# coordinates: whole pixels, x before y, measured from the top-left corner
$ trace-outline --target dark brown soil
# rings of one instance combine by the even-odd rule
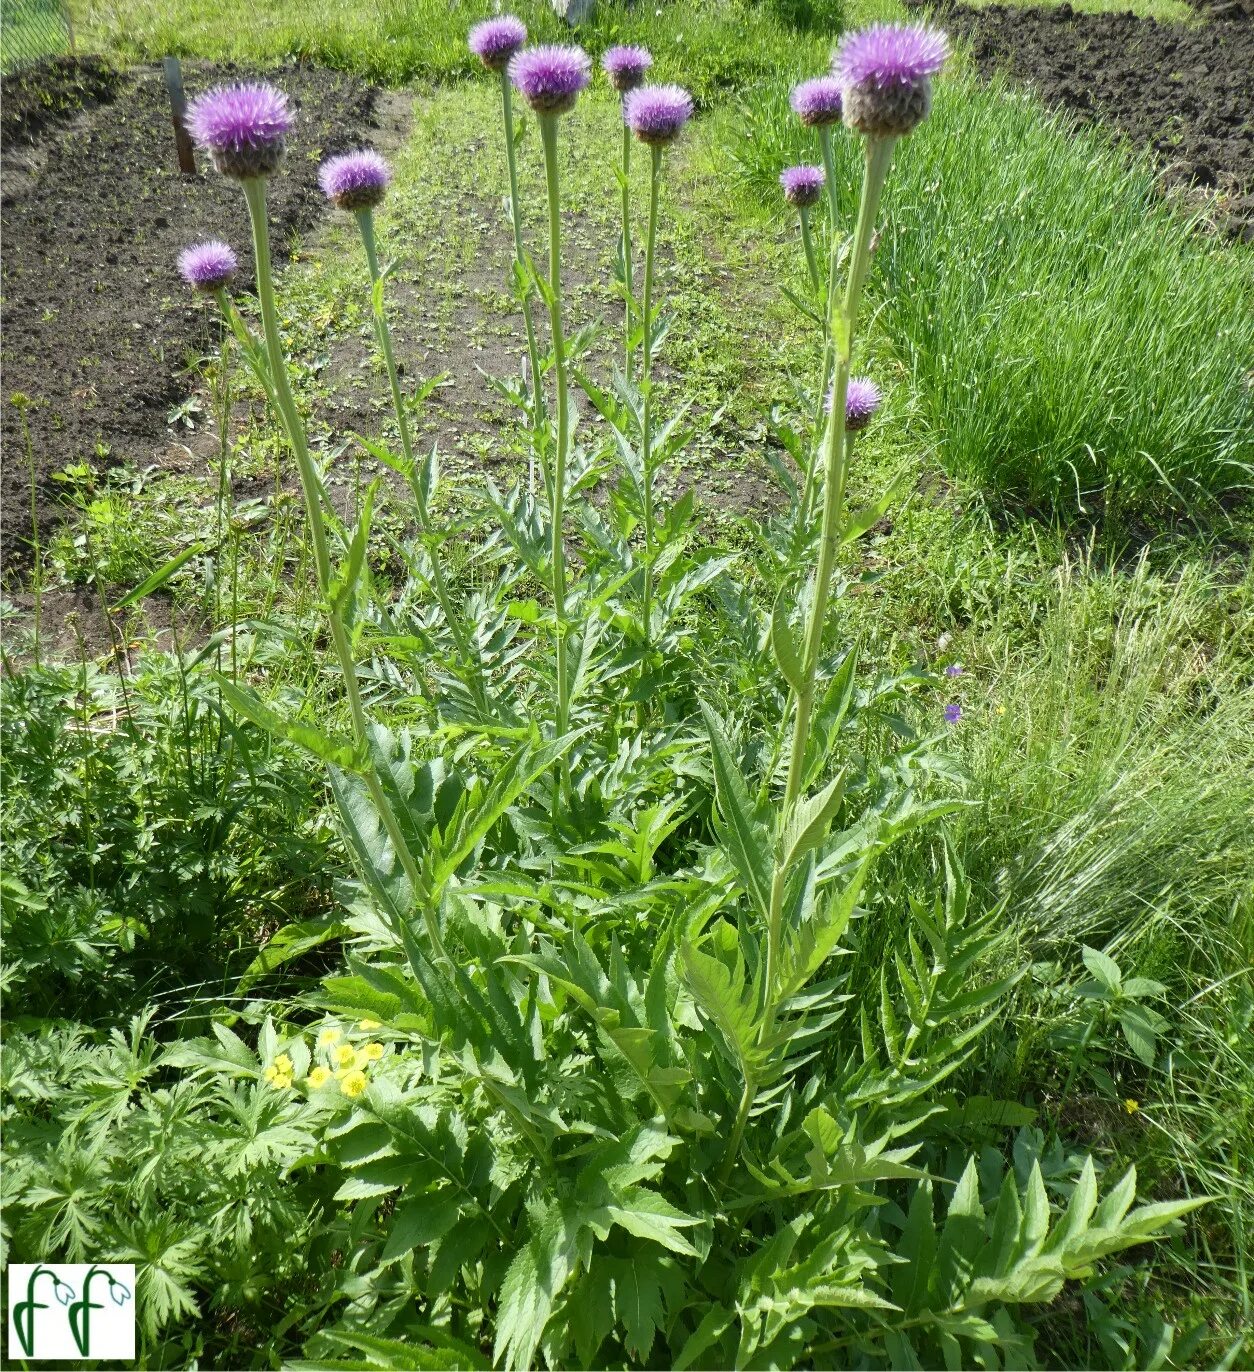
[[[1032,86],[1046,103],[1070,111],[1080,122],[1101,121],[1154,154],[1166,185],[1200,191],[1198,202],[1211,201],[1215,223],[1233,235],[1254,242],[1254,25],[1247,12],[1252,0],[1229,0],[1223,4],[1198,1],[1211,18],[1196,26],[1163,24],[1126,14],[1079,14],[1066,3],[1052,8],[950,6],[942,11],[944,24],[955,37],[966,38],[982,75],[1002,70]]]
[[[164,79],[155,65],[116,75],[96,63],[62,59],[3,83],[3,194],[0,204],[3,292],[3,471],[0,501],[5,572],[24,567],[29,526],[29,479],[13,395],[26,395],[42,525],[57,518],[55,473],[74,463],[150,462],[171,442],[166,415],[187,389],[180,375],[188,359],[211,345],[211,322],[176,274],[179,249],[206,236],[225,238],[247,262],[248,226],[242,194],[206,166],[196,176],[178,173]],[[287,157],[296,174],[274,178],[269,202],[275,258],[284,261],[293,240],[322,213],[314,169],[325,155],[359,144],[371,123],[376,91],[351,77],[317,68],[292,67],[271,74],[297,107],[298,119]],[[188,96],[236,74],[230,67],[188,62],[183,73]]]

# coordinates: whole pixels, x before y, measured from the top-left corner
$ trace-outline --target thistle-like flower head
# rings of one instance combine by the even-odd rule
[[[840,81],[833,76],[827,75],[806,80],[794,87],[790,97],[792,109],[806,126],[815,127],[839,122],[842,116],[842,89]]]
[[[545,45],[519,51],[510,60],[508,70],[512,83],[536,113],[542,115],[558,115],[566,113],[574,107],[578,95],[590,82],[590,59],[580,47],[567,45]]]
[[[325,162],[319,171],[319,183],[326,197],[339,208],[350,211],[356,211],[373,208],[381,202],[391,179],[391,170],[384,158],[372,150],[363,149],[334,157]]]
[[[824,169],[818,166],[803,164],[786,168],[779,177],[785,200],[791,205],[799,209],[807,208],[817,203],[821,197],[825,181]]]
[[[882,401],[882,394],[876,383],[869,378],[857,376],[850,378],[847,384],[845,407],[845,432],[857,432],[867,427]],[[829,390],[825,408],[830,414],[833,396]]]
[[[856,432],[867,427],[881,403],[882,397],[880,390],[874,381],[866,377],[851,377],[847,385],[845,412],[845,426],[847,432]]]
[[[688,92],[677,85],[643,86],[629,92],[623,99],[623,118],[632,133],[641,141],[652,146],[665,147],[675,140],[693,114],[693,101]]]
[[[514,15],[502,15],[477,24],[470,29],[468,36],[468,45],[471,53],[478,57],[487,69],[499,72],[505,69],[513,57],[527,42],[527,30],[525,24]]]
[[[852,128],[871,137],[896,137],[910,133],[931,111],[932,80],[946,62],[950,47],[945,33],[923,26],[879,22],[844,38],[834,59],[834,69],[844,92],[844,121]]]
[[[192,101],[188,108],[187,125],[194,139],[207,150],[217,170],[223,174],[240,180],[268,176],[277,170],[283,154],[286,136],[295,122],[286,95],[267,83],[246,83],[214,88]]]
[[[235,252],[225,242],[211,240],[185,248],[178,258],[178,269],[184,280],[195,289],[209,295],[227,287],[237,273],[238,263]]]
[[[639,46],[615,46],[606,51],[602,60],[602,67],[614,89],[624,94],[642,85],[653,62],[652,56],[646,48]]]

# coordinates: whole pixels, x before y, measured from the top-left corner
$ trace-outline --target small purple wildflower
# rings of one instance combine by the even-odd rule
[[[585,52],[577,46],[546,45],[518,51],[510,61],[508,70],[511,81],[536,113],[542,115],[558,115],[566,113],[574,107],[578,94],[588,85],[590,78],[590,60]]]
[[[211,240],[187,247],[178,257],[178,270],[185,281],[195,289],[211,295],[226,287],[234,277],[238,269],[236,254],[225,242]]]
[[[841,83],[833,76],[827,75],[803,81],[793,88],[790,99],[792,109],[806,126],[813,127],[838,123],[842,117],[843,99]]]
[[[498,72],[505,70],[513,56],[526,44],[528,34],[525,24],[514,15],[502,15],[473,25],[468,34],[468,44],[470,52],[479,58],[485,68]]]
[[[963,713],[961,705],[957,703],[949,703],[944,708],[944,718],[946,723],[952,726],[958,724],[962,718]]]
[[[278,168],[282,157],[286,136],[295,122],[285,94],[265,82],[215,87],[192,101],[188,109],[187,125],[194,139],[208,151],[219,173],[241,180],[272,175]]]
[[[825,181],[825,173],[822,167],[804,164],[787,168],[779,176],[785,200],[791,205],[800,209],[814,205],[821,197]]]
[[[623,94],[635,89],[643,84],[647,73],[653,64],[652,56],[646,48],[638,46],[615,46],[606,51],[602,60],[602,67],[614,89]]]
[[[845,428],[847,432],[857,432],[867,427],[882,401],[882,394],[877,384],[868,377],[855,376],[850,378],[847,385],[845,411]],[[832,391],[828,392],[825,409],[830,415],[832,403]]]
[[[944,670],[944,676],[951,678],[955,678],[963,675],[963,669],[961,665],[956,663],[951,663]]]
[[[665,147],[675,140],[693,113],[693,101],[688,92],[677,85],[644,86],[628,92],[623,101],[623,119],[638,140],[655,147]]]
[[[349,211],[371,209],[380,203],[390,182],[392,173],[384,158],[372,150],[363,149],[333,157],[324,163],[319,172],[319,183],[326,197],[339,208]]]
[[[834,69],[844,90],[844,121],[853,129],[873,137],[898,137],[909,133],[928,115],[931,105],[931,78],[939,72],[950,52],[945,33],[923,26],[877,23],[844,38],[834,60]]]

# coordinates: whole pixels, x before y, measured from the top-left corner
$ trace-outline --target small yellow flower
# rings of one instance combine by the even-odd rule
[[[342,1035],[342,1031],[337,1026],[326,1026],[320,1032],[317,1039],[317,1047],[322,1048],[330,1047],[338,1042]]]
[[[263,1077],[269,1084],[274,1085],[277,1079],[280,1074],[276,1066],[272,1064],[266,1067],[263,1073]]]
[[[291,1076],[294,1071],[294,1066],[291,1058],[288,1054],[284,1053],[275,1058],[274,1066],[279,1074]]]
[[[1000,716],[1005,715],[1006,712],[1006,708],[1004,704],[998,704],[996,707],[996,714]]]
[[[310,1072],[308,1078],[309,1085],[315,1089],[321,1088],[331,1077],[330,1069],[322,1065],[317,1065]]]
[[[293,1081],[292,1076],[287,1074],[279,1074],[272,1083],[275,1089],[281,1091],[286,1090],[291,1088]]]
[[[375,1062],[380,1060],[384,1055],[384,1045],[376,1040],[366,1044],[362,1052],[367,1062]]]
[[[353,1069],[344,1074],[340,1081],[340,1089],[342,1094],[351,1099],[358,1097],[366,1090],[367,1080],[365,1073],[357,1069]]]
[[[337,1067],[348,1067],[354,1063],[356,1056],[356,1051],[350,1044],[341,1044],[332,1052],[332,1059]]]
[[[1139,1102],[1135,1099],[1129,1098],[1124,1100],[1123,1104],[1126,1112],[1130,1115],[1137,1113],[1140,1109]]]
[[[362,1032],[370,1032],[382,1026],[379,1021],[373,1019],[365,1018],[360,1021],[357,1027]]]

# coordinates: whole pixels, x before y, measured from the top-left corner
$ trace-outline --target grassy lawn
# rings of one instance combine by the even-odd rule
[[[548,1158],[527,1151],[559,1115],[594,1118],[570,1154],[595,1160],[613,1132],[585,1066],[609,1042],[615,1094],[669,999],[685,1032],[716,1022],[712,1062],[738,1032],[680,986],[652,920],[690,921],[703,869],[735,891],[739,866],[707,838],[729,783],[681,752],[697,693],[738,723],[734,748],[767,788],[781,769],[754,740],[775,707],[772,608],[791,586],[782,428],[808,429],[823,339],[795,302],[809,291],[796,223],[775,194],[778,168],[818,152],[786,107],[791,83],[826,67],[832,31],[779,4],[682,2],[654,10],[602,6],[585,42],[647,41],[663,78],[692,85],[699,117],[666,163],[658,235],[660,292],[669,322],[654,399],[663,422],[688,402],[692,437],[658,472],[663,507],[695,493],[695,521],[672,552],[694,581],[666,650],[702,687],[671,697],[640,748],[619,722],[583,797],[614,838],[546,829],[562,784],[527,794],[454,863],[446,916],[483,991],[475,1012],[537,1046],[584,1002],[580,974],[555,961],[567,908],[610,1011],[551,1051],[571,1094],[545,1097],[531,1058],[493,1058],[455,1018],[426,1036],[403,1081],[410,1143],[464,1169],[406,1210],[379,1168],[402,1152],[392,1098],[372,1095],[349,1115],[277,1106],[253,1078],[304,1025],[372,1023],[399,1058],[425,1011],[385,915],[398,872],[355,882],[348,857],[376,840],[345,747],[327,783],[300,744],[330,756],[353,726],[326,632],[291,463],[237,348],[198,363],[192,378],[248,498],[228,495],[213,469],[116,499],[90,537],[113,599],[196,541],[221,547],[188,563],[166,586],[192,646],[181,654],[140,648],[142,618],[116,620],[137,643],[129,679],[88,661],[8,676],[5,824],[16,865],[4,899],[12,969],[18,1261],[95,1242],[140,1263],[162,1296],[140,1310],[154,1365],[404,1364],[417,1348],[435,1367],[482,1357],[524,1268],[490,1209],[442,1209],[452,1189],[491,1196],[509,1228],[541,1212]],[[1254,516],[1250,503],[1253,254],[1214,242],[1156,195],[1152,171],[1093,132],[1078,133],[1000,84],[981,88],[958,62],[893,168],[856,362],[884,391],[883,411],[852,449],[851,508],[895,485],[900,498],[840,555],[829,639],[861,655],[851,734],[830,734],[858,798],[907,778],[923,797],[959,797],[940,829],[902,827],[840,952],[862,1043],[891,1021],[892,973],[918,972],[960,857],[971,914],[996,922],[995,974],[1009,974],[1000,1016],[911,1107],[929,1124],[926,1164],[948,1200],[971,1153],[990,1217],[1000,1168],[1040,1164],[1053,1206],[1082,1189],[1081,1157],[1096,1157],[1103,1194],[1133,1164],[1142,1201],[1213,1195],[1169,1240],[1102,1263],[1052,1303],[1012,1307],[1050,1367],[1240,1366],[1248,1354],[1254,1138]],[[169,52],[263,66],[297,56],[389,82],[395,179],[377,223],[404,382],[433,386],[412,416],[420,450],[438,446],[443,477],[432,510],[452,538],[422,541],[403,482],[381,483],[371,546],[372,590],[350,623],[366,705],[387,729],[388,780],[423,817],[454,812],[457,769],[500,769],[549,685],[546,666],[510,646],[548,633],[545,562],[527,520],[536,459],[527,425],[500,388],[522,365],[498,89],[467,60],[464,31],[483,9],[459,0],[352,6],[77,0],[78,41],[129,62]],[[700,1232],[706,1284],[681,1297],[686,1236],[639,1260],[685,1196],[659,1203],[551,1268],[619,1330],[604,1346],[569,1300],[547,1326],[568,1363],[670,1364],[707,1315],[762,1299],[791,1329],[761,1360],[819,1366],[860,1346],[795,1314],[797,1288],[852,1306],[874,1262],[832,1289],[797,1262],[840,1251],[857,1220],[823,1173],[803,1222],[756,1218]],[[295,391],[338,512],[353,526],[378,466],[352,437],[399,440],[373,338],[365,257],[351,220],[335,215],[300,244],[278,287]],[[595,324],[579,366],[605,388],[619,357],[617,101],[601,87],[561,123],[565,297],[570,322]],[[863,1077],[843,1079],[825,1122],[802,1090],[760,1101],[749,1131],[776,1132],[770,1164],[719,1186],[731,1204],[799,1177],[856,1118]],[[436,557],[524,708],[478,731],[429,587]],[[579,490],[580,569],[597,578],[606,637],[628,619],[611,586],[614,503],[606,484]],[[601,683],[595,645],[581,667],[606,718],[646,719],[637,652]],[[518,149],[526,242],[542,263],[546,223],[540,137],[530,117]],[[577,437],[591,456],[614,453],[612,424],[576,389]],[[642,1131],[606,1174],[666,1184]],[[920,1222],[888,1189],[865,1249]],[[691,1128],[723,1142],[731,1124],[712,1085]],[[218,672],[260,690],[253,715],[225,711]],[[709,961],[734,981],[747,905]],[[838,207],[852,218],[855,153],[840,144]],[[755,1269],[734,1276],[718,1251],[762,1239]],[[640,1109],[682,1130],[660,1076]],[[1176,0],[1143,0],[1136,12],[1176,22],[1192,13]],[[117,1176],[139,1155],[133,1214],[120,1209]],[[649,179],[640,156],[632,180],[639,248]],[[536,966],[545,986],[514,1005],[513,972]],[[518,7],[537,35],[563,33],[543,4]],[[883,1351],[883,1365],[920,1366],[908,1337]],[[206,1157],[213,1159],[213,1214],[195,1208]],[[848,7],[849,23],[901,12],[873,0]],[[52,548],[52,571],[71,565],[74,523]],[[639,1261],[647,1317],[623,1293]],[[737,1351],[710,1332],[711,1366]],[[625,949],[608,961],[597,919]],[[488,1256],[457,1256],[460,1230]],[[710,547],[728,566],[701,581]]]

